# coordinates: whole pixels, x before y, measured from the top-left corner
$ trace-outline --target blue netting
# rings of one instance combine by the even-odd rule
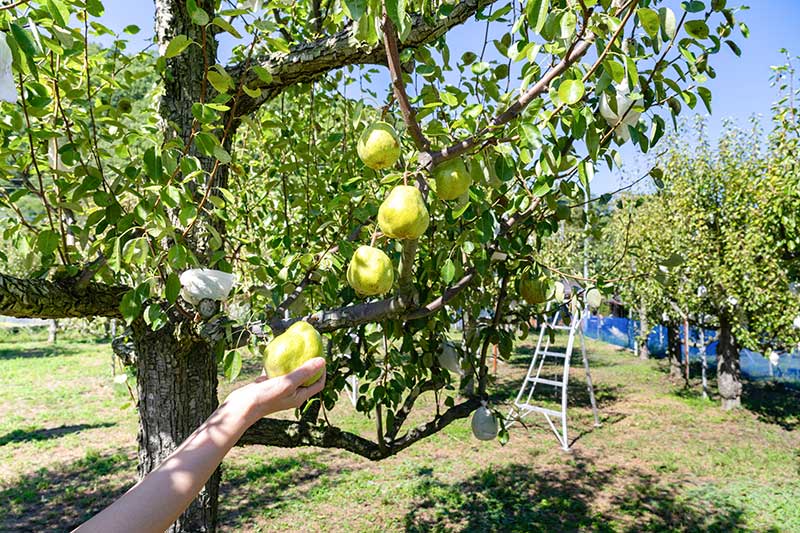
[[[777,366],[771,366],[767,358],[759,353],[744,349],[740,351],[741,372],[750,379],[766,379],[774,376],[788,380],[800,382],[800,350],[789,354],[782,354]],[[625,318],[592,316],[585,321],[584,331],[587,337],[633,350],[635,339],[639,330],[639,322]],[[667,328],[659,324],[650,331],[647,344],[650,353],[658,357],[667,356]],[[706,355],[709,366],[716,366],[717,330],[705,329]],[[689,337],[689,360],[699,360],[701,355],[700,330],[690,326]],[[680,328],[681,342],[685,331]],[[681,356],[684,350],[682,342],[681,347]]]

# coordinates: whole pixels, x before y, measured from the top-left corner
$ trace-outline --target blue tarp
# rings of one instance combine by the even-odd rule
[[[800,382],[800,350],[789,354],[782,353],[777,366],[771,366],[767,358],[759,353],[743,349],[740,353],[741,372],[749,379],[768,379],[774,377]],[[592,316],[587,319],[584,326],[585,336],[633,350],[635,338],[639,330],[639,322],[625,318]],[[650,332],[647,343],[650,353],[658,357],[667,356],[667,328],[658,324]],[[709,366],[716,366],[717,331],[705,328],[706,357]],[[689,337],[689,361],[701,359],[700,329],[690,326]],[[683,340],[684,328],[680,328],[681,341]],[[680,350],[683,356],[683,341]]]

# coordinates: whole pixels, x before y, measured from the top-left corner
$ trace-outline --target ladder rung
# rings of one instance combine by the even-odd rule
[[[531,382],[544,384],[553,386],[558,387],[562,387],[564,386],[563,382],[542,378],[532,377],[528,377],[527,380]]]
[[[525,410],[529,412],[537,412],[543,414],[560,418],[562,418],[562,412],[553,410],[528,404],[523,404],[521,405],[517,405],[518,408]]]
[[[565,358],[567,354],[562,352],[550,351],[540,351],[540,354],[547,356]]]
[[[557,330],[564,330],[568,331],[572,329],[571,326],[559,325],[548,325],[549,328]]]

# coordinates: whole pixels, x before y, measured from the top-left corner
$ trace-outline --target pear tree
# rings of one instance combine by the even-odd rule
[[[326,389],[293,419],[262,419],[246,432],[239,445],[340,448],[374,461],[389,457],[479,410],[474,426],[479,437],[494,437],[498,419],[488,399],[487,349],[494,343],[508,356],[519,326],[544,303],[521,304],[519,283],[533,262],[532,236],[554,231],[565,206],[579,202],[597,165],[618,166],[620,143],[630,142],[646,153],[663,138],[668,118],[711,98],[703,83],[715,75],[712,58],[721,51],[739,53],[737,41],[748,30],[725,0],[685,1],[679,7],[656,0],[406,1],[378,0],[225,2],[210,0],[155,0],[155,53],[130,51],[125,36],[140,30],[130,25],[119,36],[100,22],[102,0],[31,0],[0,5],[0,32],[9,48],[0,47],[2,207],[4,239],[27,258],[23,268],[0,269],[0,313],[21,317],[112,317],[126,320],[131,344],[114,343],[135,371],[139,422],[139,474],[150,471],[218,406],[218,379],[236,379],[244,358],[266,356],[268,370],[321,350],[328,359]],[[331,409],[353,375],[361,383],[356,410],[375,421],[374,435],[355,434],[330,424],[322,411]],[[450,372],[438,363],[452,326],[464,313],[480,318],[456,353],[474,386],[459,399]],[[175,531],[215,530],[219,492],[219,471],[171,529]],[[228,295],[190,288],[183,273],[200,269],[235,275],[236,284]],[[498,39],[479,39],[455,53],[448,33],[465,22]],[[420,395],[433,393],[440,404],[428,421],[411,428],[407,422]],[[141,99],[128,98],[155,72],[157,80]],[[229,57],[220,57],[222,42],[234,43]],[[104,48],[93,44],[101,36],[112,44]],[[389,84],[379,82],[388,69]]]

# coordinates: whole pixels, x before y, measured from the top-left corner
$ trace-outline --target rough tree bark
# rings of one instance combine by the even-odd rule
[[[721,399],[721,407],[726,410],[735,409],[741,407],[741,399],[742,385],[741,381],[739,351],[732,329],[731,320],[727,313],[723,312],[719,316],[720,327],[719,334],[719,340],[717,348],[717,373],[718,389]]]
[[[154,333],[140,318],[132,324],[133,337],[136,355],[139,421],[139,476],[143,477],[157,466],[217,408],[217,365],[213,350],[206,344],[188,334],[192,330],[185,324],[170,324]],[[216,526],[220,470],[217,470],[197,497],[169,531],[213,531]]]

